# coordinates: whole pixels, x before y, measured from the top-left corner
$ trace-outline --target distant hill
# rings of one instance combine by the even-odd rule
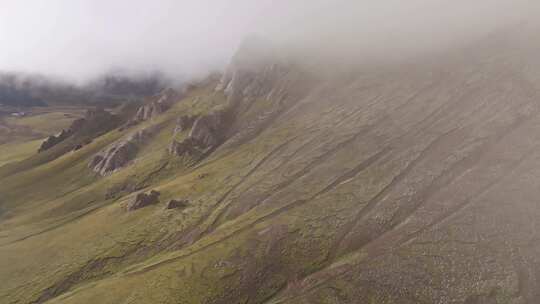
[[[37,97],[32,96],[28,90],[20,89],[8,82],[0,81],[0,104],[14,106],[26,106],[24,107],[33,106],[43,106],[47,104],[42,100]]]
[[[118,74],[111,74],[105,75],[83,86],[78,86],[65,82],[53,80],[43,76],[12,73],[0,73],[0,104],[12,106],[28,107],[35,106],[45,106],[49,104],[116,104],[123,101],[136,100],[155,94],[167,86],[168,82],[164,76],[156,73],[145,76],[134,77]]]

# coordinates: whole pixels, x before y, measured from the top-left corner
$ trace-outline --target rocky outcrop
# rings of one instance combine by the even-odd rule
[[[103,176],[110,174],[127,165],[132,160],[135,158],[139,149],[139,145],[146,141],[154,132],[154,128],[149,128],[137,132],[129,136],[114,143],[94,156],[88,166],[90,168],[95,172]]]
[[[185,155],[198,157],[203,156],[222,144],[231,137],[246,138],[252,138],[254,134],[259,133],[271,121],[286,109],[284,101],[291,91],[290,87],[294,87],[294,81],[295,73],[290,72],[289,65],[275,59],[273,52],[257,39],[251,38],[243,44],[219,82],[215,90],[224,93],[228,98],[227,105],[224,109],[196,118],[188,136],[184,141],[180,142],[173,140],[169,149],[170,153],[180,156]],[[174,134],[186,130],[191,124],[193,117],[180,117]],[[252,106],[261,99],[269,102],[256,106]],[[239,142],[240,138],[233,141]]]
[[[38,152],[42,152],[51,148],[64,141],[75,134],[92,134],[101,129],[106,132],[109,128],[108,126],[114,126],[115,121],[117,120],[116,117],[102,108],[95,108],[87,111],[84,117],[74,121],[68,129],[63,130],[57,135],[51,135],[44,141],[38,150]],[[83,143],[77,143],[74,147],[80,146],[82,147]]]
[[[173,199],[169,201],[166,206],[166,209],[183,209],[189,206],[189,201],[187,200],[177,200]]]
[[[160,114],[166,111],[167,109],[166,105],[162,103],[154,102],[148,105],[142,106],[138,109],[138,110],[134,118],[135,121],[145,121],[155,117]]]
[[[226,134],[226,130],[228,126],[231,121],[230,113],[226,111],[219,111],[203,116],[199,117],[194,123],[189,135],[189,137],[196,141],[201,147],[209,148],[214,147],[220,144],[225,138]]]
[[[252,37],[250,39],[246,39],[240,48],[237,54],[232,60],[216,88],[216,91],[223,91],[229,98],[230,102],[249,104],[258,98],[273,99],[281,99],[285,98],[287,94],[285,86],[283,84],[287,79],[285,76],[291,72],[288,64],[276,58],[271,47],[259,39]]]
[[[40,153],[49,149],[53,147],[66,139],[73,134],[70,130],[63,130],[57,135],[52,135],[47,138],[41,145],[38,151]]]
[[[194,157],[197,156],[201,156],[223,143],[227,136],[227,131],[230,127],[232,123],[233,117],[232,111],[227,109],[214,112],[210,114],[201,116],[195,120],[187,138],[181,142],[175,140],[170,144],[169,153],[179,156],[186,155]]]
[[[131,121],[131,124],[135,124],[140,122],[149,120],[156,117],[170,108],[174,102],[181,98],[181,94],[173,89],[170,88],[165,90],[156,96],[155,96],[146,104],[140,107]]]
[[[255,138],[275,121],[282,114],[306,97],[310,88],[317,87],[320,80],[315,79],[309,72],[299,68],[290,61],[278,55],[268,43],[252,37],[244,42],[230,63],[215,90],[227,96],[228,103],[235,108],[235,120],[229,128],[233,130],[223,148],[227,149],[241,144]]]
[[[153,190],[148,193],[141,193],[137,194],[135,198],[127,204],[126,209],[128,211],[132,211],[146,207],[153,204],[157,204],[159,201],[160,192]]]

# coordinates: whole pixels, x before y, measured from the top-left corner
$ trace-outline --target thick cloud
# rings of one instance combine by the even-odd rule
[[[535,16],[538,6],[533,0],[376,0],[141,0],[28,0],[18,1],[0,0],[0,70],[49,74],[79,81],[88,79],[112,70],[125,70],[130,72],[161,71],[175,77],[193,77],[224,67],[244,36],[259,32],[299,53],[320,53],[329,56],[347,57],[350,61],[369,53],[390,57],[396,54],[419,52],[434,48],[444,48],[504,26]]]
[[[162,70],[175,76],[198,73],[220,67],[226,62],[245,32],[249,31],[255,17],[259,15],[269,1],[236,0],[232,1],[199,0],[195,1],[163,0],[45,0],[2,1],[0,3],[0,70],[19,70],[59,75],[79,80],[88,78],[112,69],[125,69],[131,71]]]

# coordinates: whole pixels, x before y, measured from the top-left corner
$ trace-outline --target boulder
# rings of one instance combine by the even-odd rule
[[[153,190],[148,193],[141,193],[137,194],[135,198],[130,202],[128,204],[126,207],[127,211],[133,211],[159,202],[159,198],[160,194],[158,191]]]
[[[189,206],[189,201],[187,200],[177,200],[173,199],[169,201],[166,206],[166,209],[183,209]]]

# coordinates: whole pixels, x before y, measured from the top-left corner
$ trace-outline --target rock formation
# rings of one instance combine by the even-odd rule
[[[152,99],[144,105],[139,108],[136,113],[131,122],[131,124],[134,124],[154,118],[160,114],[166,111],[170,108],[173,103],[180,99],[181,95],[179,92],[170,88],[165,90],[156,96],[152,97]]]
[[[218,111],[208,115],[202,116],[197,119],[194,123],[189,135],[189,137],[196,141],[198,145],[205,148],[209,148],[214,147],[221,143],[225,138],[226,134],[226,130],[230,121],[230,114],[226,111]]]
[[[201,116],[195,120],[188,136],[188,137],[181,142],[174,140],[171,144],[169,150],[170,153],[178,156],[184,155],[195,156],[201,156],[217,147],[226,139],[227,131],[232,123],[232,119],[233,115],[231,110],[225,109]]]
[[[287,81],[287,74],[292,73],[288,63],[276,59],[273,55],[272,48],[262,41],[254,37],[251,37],[243,42],[236,56],[234,56],[230,64],[216,88],[216,91],[223,91],[229,98],[232,102],[248,104],[258,98],[273,99],[282,99],[286,97],[286,89],[283,84]]]
[[[88,166],[90,168],[95,172],[103,176],[105,176],[112,173],[128,164],[130,161],[134,159],[138,151],[140,145],[154,133],[154,128],[151,127],[137,132],[112,144],[94,156]]]
[[[300,87],[297,80],[301,74],[296,71],[292,71],[289,64],[275,59],[270,48],[257,39],[253,38],[244,42],[239,51],[220,80],[215,90],[224,93],[228,98],[227,105],[221,110],[197,117],[192,124],[193,117],[185,116],[179,118],[175,131],[175,135],[193,125],[187,138],[181,142],[173,140],[169,148],[170,153],[178,156],[185,155],[192,157],[200,157],[224,143],[228,139],[233,137],[233,144],[248,139],[259,133],[274,119],[291,105],[286,105],[285,99],[290,96],[300,97],[297,92]],[[254,106],[252,105],[260,100],[266,101],[264,105]],[[244,120],[244,116],[249,119]]]
[[[130,202],[127,204],[126,209],[128,211],[132,211],[143,208],[150,205],[158,203],[160,194],[158,191],[153,190],[148,193],[141,193],[137,194],[135,198]]]
[[[95,108],[97,109],[88,110],[83,118],[75,120],[68,129],[63,130],[57,135],[51,135],[43,142],[38,151],[41,152],[45,151],[64,141],[75,134],[93,134],[99,131],[108,131],[113,126],[117,120],[116,117],[102,108]],[[77,143],[74,147],[78,146],[82,147],[82,143]]]
[[[74,133],[72,132],[68,129],[69,130],[63,130],[57,135],[52,135],[47,138],[41,145],[38,150],[38,154],[49,149],[53,147],[66,139]]]

